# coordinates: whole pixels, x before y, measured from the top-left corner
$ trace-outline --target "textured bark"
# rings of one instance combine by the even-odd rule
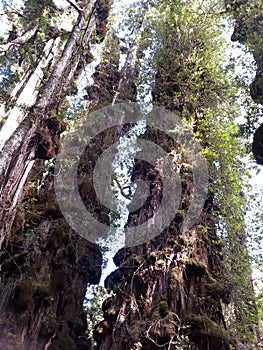
[[[256,131],[254,135],[253,140],[252,148],[253,154],[258,164],[259,164],[263,165],[263,124],[261,124]]]
[[[38,350],[89,349],[90,345],[85,335],[86,324],[83,303],[87,283],[98,283],[100,275],[101,255],[97,246],[82,239],[65,222],[56,202],[52,170],[39,189],[37,185],[43,181],[43,161],[54,157],[59,147],[59,134],[65,129],[58,112],[63,106],[66,93],[75,88],[74,83],[86,63],[84,56],[90,54],[87,48],[91,33],[95,29],[100,39],[104,39],[110,2],[103,0],[89,2],[90,7],[85,11],[83,1],[74,7],[80,16],[61,54],[43,64],[48,68],[47,83],[22,115],[17,127],[3,145],[1,216],[2,251],[0,258],[1,268],[0,345],[6,349]],[[170,227],[162,235],[143,245],[119,251],[114,259],[118,269],[107,278],[106,285],[117,294],[103,304],[104,320],[96,327],[94,335],[98,349],[176,349],[180,346],[200,350],[211,348],[221,350],[236,346],[236,341],[228,334],[221,306],[229,302],[229,287],[223,278],[224,272],[221,256],[221,247],[216,235],[216,224],[213,215],[213,196],[208,197],[203,211],[196,224],[191,230],[181,233],[182,214],[189,206],[194,187],[188,168],[178,162],[183,182],[183,193],[181,207]],[[113,35],[108,37],[103,58],[93,77],[95,83],[87,89],[87,111],[119,102],[136,99],[137,55],[129,54],[124,69],[119,73],[118,39]],[[89,149],[83,154],[78,175],[79,189],[83,202],[97,214],[102,222],[107,222],[108,210],[99,203],[94,193],[90,177],[97,159],[105,148],[115,142],[123,131],[123,127],[119,126],[97,136]],[[154,213],[161,199],[161,184],[157,173],[145,162],[137,161],[133,175],[152,183],[150,199],[142,209],[130,216],[129,225],[145,221]],[[172,154],[177,153],[177,146],[166,136],[149,129],[143,137],[156,143]],[[157,90],[166,92],[157,73],[154,95],[155,101],[173,110],[175,105],[162,102]],[[21,96],[31,75],[25,72],[25,78],[12,95]],[[86,18],[82,25],[84,12]],[[39,81],[34,87],[41,86]]]
[[[97,2],[91,2],[78,19],[67,42],[58,49],[56,39],[51,38],[49,51],[44,61],[39,60],[41,76],[33,85],[29,83],[30,78],[36,75],[36,71],[26,72],[22,80],[12,93],[13,103],[6,103],[7,119],[13,117],[17,122],[16,128],[10,133],[10,137],[3,140],[1,171],[1,254],[0,261],[1,265],[0,346],[8,350],[89,349],[91,344],[85,335],[86,327],[86,313],[82,310],[87,284],[94,284],[99,282],[102,257],[98,247],[83,239],[68,226],[60,211],[56,200],[53,182],[53,170],[45,179],[42,174],[47,170],[43,162],[54,157],[60,145],[59,134],[66,129],[61,117],[62,111],[66,109],[65,96],[69,94],[90,57],[89,46],[92,32],[99,26],[105,27],[109,10],[109,2],[103,3],[107,16],[101,19],[96,8]],[[26,108],[22,108],[23,99],[18,100],[27,90],[32,97]],[[87,200],[86,193],[81,189],[83,198]],[[47,81],[46,89],[42,77]],[[81,42],[82,50],[78,49]],[[41,71],[45,67],[45,73]]]
[[[27,81],[16,94],[16,100],[11,102],[16,105],[11,108],[7,106],[9,110],[6,114],[7,119],[6,123],[2,126],[2,132],[1,137],[3,141],[1,147],[1,163],[0,174],[1,188],[0,199],[2,204],[0,212],[1,223],[0,230],[0,244],[1,246],[5,238],[10,232],[15,213],[14,209],[20,201],[22,192],[18,190],[23,188],[26,181],[24,174],[28,173],[35,157],[39,157],[37,146],[42,144],[46,150],[41,156],[42,159],[49,159],[54,157],[58,144],[59,135],[63,130],[61,123],[57,123],[56,128],[50,129],[51,136],[46,135],[50,140],[47,145],[42,131],[43,138],[39,137],[37,142],[32,142],[36,133],[41,134],[37,129],[45,127],[47,135],[49,133],[47,125],[41,125],[53,108],[55,109],[54,114],[63,102],[67,89],[74,81],[79,76],[80,72],[75,73],[78,67],[68,60],[73,57],[73,53],[80,55],[79,51],[73,50],[82,39],[84,46],[89,44],[83,39],[81,29],[83,25],[84,19],[83,15],[80,15],[64,48],[60,56],[54,58],[56,61],[54,69],[51,62],[51,72],[48,80],[42,91],[37,93],[37,89],[42,85],[43,68],[47,67],[53,59],[53,54],[47,59],[41,60],[35,71],[29,76],[25,73]],[[96,26],[95,21],[89,20],[90,27],[85,27],[85,34],[89,37],[91,32]],[[47,45],[47,50],[43,52],[48,55],[57,44],[53,38]],[[24,106],[24,94],[28,94],[28,103]],[[31,76],[36,76],[37,79],[32,85]],[[89,7],[90,13],[94,15],[94,11],[93,7]],[[68,76],[62,75],[67,72]]]
[[[59,59],[54,68],[49,78],[42,91],[39,99],[36,104],[36,107],[43,108],[45,109],[50,103],[50,100],[57,87],[59,83],[64,70],[72,57],[75,48],[78,43],[79,38],[81,29],[83,29],[84,20],[84,16],[80,14],[78,17],[77,22],[74,26],[70,36]],[[88,29],[91,31],[93,28]]]
[[[184,215],[188,210],[195,192],[191,169],[180,158],[180,151],[175,143],[164,134],[149,127],[141,137],[156,143],[172,156],[180,172],[182,187],[181,203],[177,214],[169,227],[159,236],[143,245],[121,249],[113,259],[118,268],[105,279],[105,286],[114,292],[114,296],[105,300],[102,307],[104,318],[93,330],[98,350],[119,350],[186,349],[203,350],[212,349],[219,350],[242,349],[247,347],[228,330],[224,308],[231,303],[231,282],[226,276],[220,240],[217,236],[217,219],[214,215],[218,210],[211,189],[201,214],[192,228],[186,231],[182,230]],[[198,108],[202,109],[203,105],[212,106],[217,100],[217,86],[211,85],[212,77],[204,75],[203,82],[213,86],[210,96],[205,85],[194,84],[189,78],[190,70],[184,69],[187,62],[176,60],[172,57],[188,57],[188,52],[201,45],[192,38],[187,47],[177,48],[176,27],[171,24],[161,41],[159,50],[162,54],[155,63],[157,72],[153,92],[154,103],[163,106],[185,118],[195,116],[195,127],[197,132],[200,124],[198,118]],[[162,199],[162,182],[155,169],[146,162],[137,160],[134,167],[133,180],[140,178],[149,184],[150,194],[144,206],[130,215],[128,223],[130,227],[145,222],[157,211]],[[246,320],[248,332],[254,333],[250,320]],[[198,101],[190,96],[197,94]],[[244,270],[244,279],[248,278]],[[244,249],[244,242],[239,243]],[[243,288],[247,287],[246,280]]]
[[[176,349],[180,346],[189,347],[196,349],[230,349],[230,344],[235,347],[235,341],[227,330],[222,310],[222,303],[228,303],[230,292],[223,276],[223,266],[220,254],[221,249],[216,234],[215,224],[212,214],[213,202],[211,197],[206,203],[202,214],[195,226],[190,230],[183,233],[180,232],[183,217],[179,213],[175,218],[170,227],[157,238],[143,245],[128,249],[123,249],[116,254],[114,261],[118,268],[105,280],[105,286],[115,292],[116,296],[107,301],[103,307],[104,319],[95,329],[94,337],[98,344],[98,349],[165,349]],[[160,184],[157,174],[142,161],[138,161],[135,165],[134,178],[141,178],[154,184],[151,189],[151,198],[147,206],[135,213],[131,214],[129,225],[138,224],[150,218],[161,199]],[[183,202],[178,212],[187,210],[193,194],[194,187],[190,180],[184,180]],[[174,145],[168,143],[166,137],[148,131],[144,136],[148,140],[154,141],[169,151],[173,150]],[[210,228],[202,231],[204,225]],[[132,217],[136,214],[136,222]],[[189,341],[185,340],[188,335]]]

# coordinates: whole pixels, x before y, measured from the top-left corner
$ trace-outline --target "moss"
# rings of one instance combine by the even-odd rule
[[[54,315],[50,315],[48,316],[44,316],[42,320],[40,331],[40,335],[43,337],[48,337],[52,334],[56,333],[59,327],[59,325],[56,319],[56,316]]]
[[[46,125],[53,135],[56,134],[64,132],[66,129],[66,123],[62,120],[56,116],[48,116],[44,123]]]
[[[49,281],[45,280],[40,283],[40,282],[36,280],[36,277],[29,276],[28,278],[21,281],[17,283],[12,297],[9,301],[9,305],[13,308],[16,313],[20,313],[25,312],[28,307],[34,303],[40,303],[44,302],[49,304],[53,300],[53,296],[49,285]]]
[[[35,293],[33,295],[34,300],[40,304],[43,302],[47,305],[53,303],[51,302],[55,299],[54,298],[49,285],[43,284],[45,285],[39,284],[37,284]]]
[[[52,138],[50,132],[50,130],[46,127],[39,127],[39,128],[35,136],[32,140],[32,144],[37,146],[36,149],[35,154],[35,158],[44,159],[44,160],[53,158],[55,155],[55,151],[53,145]]]
[[[161,317],[165,317],[167,314],[169,309],[169,305],[168,305],[167,301],[161,301],[159,305],[159,312],[161,316]]]
[[[206,316],[195,315],[191,315],[186,318],[187,322],[191,325],[193,337],[200,337],[200,335],[202,335],[206,336],[210,339],[215,343],[216,342],[220,343],[224,341],[228,344],[233,344],[234,342],[231,335],[228,331],[221,327]]]
[[[111,1],[107,0],[98,0],[96,3],[96,12],[97,18],[96,31],[97,37],[95,38],[99,41],[104,39],[107,33],[107,21],[109,14],[111,5]]]
[[[131,325],[128,330],[129,337],[132,339],[134,339],[144,330],[146,326],[146,322],[142,320],[137,320],[139,321],[134,321]]]
[[[133,257],[133,261],[136,267],[137,266],[138,266],[142,264],[145,260],[141,255],[136,255]]]
[[[91,63],[95,59],[91,52],[88,50],[87,50],[85,55],[85,59],[86,63]]]
[[[10,302],[10,306],[13,307],[14,311],[18,313],[23,312],[27,309],[28,305],[32,304],[32,297],[35,291],[35,286],[32,280],[23,280],[17,283],[14,293],[13,298],[8,302]]]
[[[216,297],[216,299],[221,298],[225,304],[229,304],[230,300],[231,290],[230,291],[230,286],[227,286],[226,281],[218,280],[215,279],[211,277],[207,280],[206,285],[206,292],[207,294],[213,296],[211,297]]]
[[[186,268],[186,273],[189,274],[193,274],[196,276],[201,276],[205,274],[207,270],[207,266],[203,261],[190,258],[186,262],[185,260]]]
[[[154,317],[153,326],[151,329],[151,331],[154,336],[154,339],[157,335],[159,339],[158,342],[159,344],[167,342],[172,337],[176,336],[177,333],[175,324],[177,320],[175,320],[175,317],[173,313],[168,311],[165,316],[165,317],[161,319]]]
[[[52,230],[52,234],[48,236],[48,241],[46,245],[46,249],[49,250],[54,250],[63,246],[63,244],[69,244],[70,239],[69,238],[68,232],[68,228],[63,221],[61,224],[59,219],[57,224],[54,230]]]

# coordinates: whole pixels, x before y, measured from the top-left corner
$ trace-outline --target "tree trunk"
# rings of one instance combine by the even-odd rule
[[[96,30],[98,38],[103,39],[106,31],[99,33],[98,29],[105,28],[110,5],[107,1],[91,1],[84,9],[78,9],[78,17],[66,42],[61,35],[47,39],[41,55],[35,65],[35,70],[26,69],[22,78],[10,95],[10,99],[2,109],[3,122],[1,132],[1,207],[0,211],[1,223],[1,298],[0,345],[6,349],[36,350],[41,349],[90,349],[90,342],[85,335],[87,322],[83,306],[87,284],[99,283],[102,259],[98,246],[83,239],[69,227],[59,209],[55,195],[52,165],[47,176],[42,175],[48,170],[43,161],[51,159],[55,156],[60,146],[59,134],[66,129],[62,116],[67,107],[66,98],[90,58],[89,45]],[[5,49],[12,49],[17,41],[21,45],[34,34],[28,31],[20,38],[4,46]],[[73,9],[72,18],[76,17]],[[103,17],[98,13],[103,10]]]
[[[53,160],[60,146],[60,134],[66,129],[60,114],[67,109],[65,95],[75,92],[75,84],[90,56],[89,45],[94,38],[100,40],[105,37],[110,1],[96,0],[87,3],[68,1],[73,10],[75,21],[68,39],[64,42],[61,35],[49,35],[34,67],[25,69],[23,77],[11,93],[11,97],[2,110],[0,137],[1,143],[0,177],[1,185],[0,230],[1,262],[0,345],[8,349],[38,350],[91,349],[90,342],[85,336],[86,322],[83,304],[87,284],[98,283],[102,261],[98,246],[83,239],[66,222],[57,203],[54,186]],[[190,229],[182,230],[184,214],[190,207],[195,188],[191,170],[182,159],[178,146],[165,135],[149,127],[142,138],[158,144],[172,156],[182,179],[181,203],[177,214],[167,229],[159,236],[142,245],[121,249],[113,259],[118,267],[106,280],[106,286],[115,292],[115,296],[105,301],[103,307],[104,319],[96,328],[94,334],[98,349],[173,349],[186,348],[198,350],[239,348],[239,340],[229,330],[223,310],[228,305],[238,311],[232,300],[230,279],[222,257],[223,248],[216,231],[220,216],[212,184],[202,212]],[[196,40],[194,30],[187,32],[189,24],[186,16],[185,33],[175,24],[177,13],[172,11],[170,18],[156,23],[155,34],[160,35],[155,55],[155,85],[152,92],[153,101],[193,123],[193,128],[203,136],[203,147],[214,148],[209,136],[214,131],[210,125],[204,130],[202,125],[204,108],[213,109],[225,96],[204,66],[196,67],[196,61],[191,61],[191,54],[203,50],[206,28]],[[108,34],[101,63],[93,74],[94,82],[87,90],[85,109],[89,111],[120,102],[136,100],[136,84],[139,72],[139,58],[145,42],[137,37],[132,51],[128,54],[123,70],[119,70],[120,43],[114,34]],[[118,139],[125,130],[121,125],[96,136],[93,145],[83,153],[77,180],[80,194],[86,207],[91,207],[103,222],[108,222],[108,210],[96,199],[90,175],[100,154]],[[130,214],[128,222],[129,227],[145,221],[154,214],[162,199],[162,184],[157,172],[146,162],[137,159],[132,176],[151,183],[150,199],[142,208]],[[36,34],[33,30],[24,31],[22,36],[1,46],[0,50],[15,50],[18,42],[22,45]],[[160,11],[173,9],[174,4],[163,1]],[[43,175],[47,170],[44,160],[50,160],[48,176]],[[211,165],[210,170],[211,184],[214,169]],[[253,325],[249,324],[248,331],[253,334]],[[150,33],[146,29],[142,40]],[[142,24],[140,15],[138,22]]]
[[[209,348],[218,349],[230,349],[230,345],[236,347],[236,342],[227,329],[223,314],[222,305],[230,303],[230,290],[227,282],[224,277],[224,267],[221,256],[221,246],[216,234],[216,222],[212,215],[213,209],[213,197],[206,200],[202,215],[191,230],[181,231],[183,217],[178,214],[168,229],[155,239],[141,246],[123,249],[116,254],[114,261],[118,269],[110,274],[105,281],[105,286],[113,291],[115,295],[103,305],[104,320],[96,326],[94,336],[98,344],[97,349],[176,349],[181,347],[205,350]],[[152,215],[154,204],[160,203],[160,183],[156,177],[153,181],[153,172],[144,162],[138,161],[135,167],[134,177],[154,182],[155,186],[152,190],[151,204],[130,215],[129,225],[142,223]],[[194,185],[188,179],[184,186],[184,200],[178,212],[186,210],[194,191]],[[147,140],[154,141],[158,140],[158,145],[167,147],[167,140],[161,136],[149,131],[144,136]],[[173,150],[172,145],[169,151]],[[136,213],[136,219],[133,218]]]
[[[214,168],[211,163],[209,168],[210,176],[209,193],[202,211],[191,228],[183,229],[184,214],[189,211],[192,200],[196,194],[195,184],[188,165],[183,161],[182,150],[164,134],[149,127],[142,138],[158,144],[169,154],[175,156],[174,161],[179,169],[182,186],[181,203],[177,214],[169,227],[157,237],[144,244],[122,249],[112,258],[118,268],[105,279],[105,287],[114,292],[113,296],[105,301],[102,307],[104,318],[95,328],[94,335],[99,350],[127,349],[131,350],[174,349],[216,350],[244,349],[250,347],[249,337],[243,337],[240,330],[235,333],[228,323],[226,309],[233,308],[240,323],[253,338],[254,330],[253,317],[249,318],[255,311],[253,304],[253,292],[250,288],[250,272],[246,265],[247,257],[244,239],[239,239],[239,233],[231,230],[227,233],[234,237],[229,249],[233,248],[232,271],[237,275],[230,277],[229,267],[224,259],[222,239],[218,236],[221,209],[213,189]],[[209,70],[209,65],[198,60],[198,50],[204,53],[209,43],[204,22],[198,22],[199,27],[191,27],[190,16],[182,30],[178,18],[184,23],[176,6],[170,4],[167,17],[161,23],[155,65],[156,72],[153,92],[153,101],[192,123],[195,131],[202,135],[202,147],[214,150],[214,146],[209,139],[209,133],[215,133],[208,120],[204,130],[201,125],[207,108],[217,114],[216,109],[224,95],[224,86],[220,86],[219,80],[214,80],[213,70]],[[130,214],[128,222],[129,227],[142,224],[154,215],[162,200],[162,182],[155,169],[145,161],[137,160],[134,166],[133,181],[138,178],[151,184],[149,199],[143,207]],[[242,284],[238,288],[231,279],[241,278],[240,271],[244,274]],[[236,260],[237,248],[242,256],[243,265]],[[239,298],[233,295],[231,288],[236,288],[240,293]],[[191,52],[196,53],[196,59],[191,63]],[[201,70],[200,80],[195,78]],[[188,27],[192,37],[189,41]],[[191,67],[198,65],[194,72]],[[213,124],[217,124],[214,115]]]
[[[1,224],[0,235],[2,244],[6,235],[8,235],[14,219],[15,209],[22,196],[23,190],[28,174],[34,163],[34,158],[40,156],[35,153],[37,147],[37,143],[32,144],[32,141],[38,129],[45,119],[45,115],[51,111],[54,94],[60,93],[55,99],[61,99],[61,103],[65,98],[66,88],[72,84],[77,67],[70,60],[75,52],[76,45],[82,40],[82,35],[81,31],[84,21],[84,15],[80,14],[75,24],[60,56],[51,72],[47,82],[44,86],[41,92],[37,94],[37,90],[42,85],[43,71],[53,58],[53,54],[48,56],[56,43],[54,39],[49,40],[44,50],[44,54],[50,58],[41,60],[39,65],[29,78],[25,72],[25,76],[28,80],[21,88],[18,92],[19,97],[11,95],[13,98],[17,98],[15,102],[15,107],[11,108],[5,115],[7,119],[5,123],[2,127],[1,162],[0,176],[1,182],[1,197],[2,208],[0,214]],[[41,155],[41,159],[49,159],[54,157],[56,145],[54,141],[63,130],[61,127],[53,130],[48,130],[45,124],[46,136],[43,131],[38,141],[38,143],[46,148],[46,154]],[[89,21],[90,27],[86,28],[86,34],[89,38],[91,32],[95,27],[95,21]],[[63,78],[62,74],[65,69],[69,63],[71,67],[69,77]],[[30,96],[29,102],[24,106],[26,100],[24,95]],[[59,104],[55,101],[56,109]],[[92,16],[93,8],[90,9]],[[47,135],[52,132],[53,136]],[[61,87],[62,84],[66,85]]]

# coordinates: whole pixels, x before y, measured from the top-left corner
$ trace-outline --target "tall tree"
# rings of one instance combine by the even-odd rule
[[[142,245],[120,250],[113,259],[118,268],[107,277],[104,285],[116,294],[103,304],[104,319],[95,328],[94,336],[97,343],[97,349],[222,349],[236,349],[252,347],[256,321],[255,312],[243,223],[244,200],[241,196],[243,167],[238,158],[240,154],[234,121],[239,112],[234,104],[235,88],[226,77],[222,57],[223,43],[220,37],[219,15],[224,9],[221,2],[208,2],[205,6],[197,1],[171,3],[164,1],[157,4],[159,20],[150,21],[142,45],[155,33],[155,80],[152,92],[154,102],[174,112],[191,125],[202,144],[209,165],[210,179],[209,193],[202,212],[193,227],[187,231],[182,230],[182,223],[196,191],[186,155],[170,138],[150,127],[141,138],[157,143],[173,156],[182,180],[182,201],[177,214],[169,227],[157,237]],[[137,160],[132,176],[152,184],[149,199],[143,207],[130,214],[128,222],[129,227],[143,223],[153,216],[162,200],[162,183],[155,170],[144,161]]]
[[[1,234],[1,311],[0,344],[7,349],[87,349],[89,343],[85,337],[86,321],[83,305],[87,283],[98,283],[100,276],[101,254],[97,246],[88,242],[73,232],[62,216],[56,200],[53,182],[52,160],[56,154],[60,144],[60,135],[66,127],[63,117],[69,105],[65,96],[76,93],[76,83],[87,64],[92,58],[89,48],[91,43],[103,40],[106,32],[106,26],[110,5],[108,1],[68,2],[68,7],[60,10],[51,0],[39,2],[27,0],[20,9],[15,4],[6,4],[6,15],[14,19],[1,47],[1,62],[7,67],[2,81],[5,93],[2,97],[1,122],[1,162],[0,166],[1,190],[0,228]]]
[[[60,134],[66,129],[65,120],[77,123],[77,119],[86,118],[87,113],[101,107],[122,102],[136,101],[138,91],[149,84],[152,91],[153,102],[175,113],[191,127],[202,145],[209,167],[209,193],[202,212],[191,229],[181,231],[184,215],[189,210],[195,191],[194,181],[186,154],[168,136],[149,127],[141,138],[157,143],[171,155],[182,179],[182,201],[178,212],[171,224],[161,235],[142,245],[120,250],[113,259],[119,268],[106,279],[106,286],[115,292],[115,296],[105,301],[103,307],[104,319],[96,328],[94,334],[98,349],[209,349],[237,349],[252,345],[256,320],[252,294],[243,223],[244,200],[241,195],[243,166],[239,160],[241,147],[236,139],[237,129],[233,121],[238,110],[234,103],[236,89],[231,84],[223,67],[222,48],[218,25],[223,8],[221,1],[211,0],[204,5],[202,1],[139,1],[131,10],[127,27],[129,42],[123,44],[113,31],[108,31],[107,23],[111,2],[106,0],[68,1],[68,8],[60,9],[50,0],[40,2],[27,0],[20,9],[6,2],[6,12],[13,20],[0,45],[1,61],[4,67],[1,98],[3,103],[0,135],[1,149],[0,171],[1,187],[0,227],[1,257],[1,299],[0,344],[7,349],[90,349],[90,343],[85,335],[86,325],[83,303],[87,284],[99,282],[102,259],[98,246],[83,239],[71,228],[63,217],[56,200],[54,186],[54,158],[60,146]],[[81,158],[77,181],[83,202],[104,222],[109,223],[109,211],[96,198],[90,175],[99,156],[128,129],[121,124],[96,136]],[[139,178],[150,182],[151,193],[145,205],[129,216],[128,226],[143,222],[153,215],[162,198],[162,184],[158,173],[146,162],[137,160],[132,175],[133,179]],[[86,88],[87,94],[77,109],[73,121],[66,95],[77,95],[77,81],[91,60],[90,45],[101,42],[106,37],[101,61],[93,76],[93,83]],[[150,70],[143,71],[147,65],[142,57],[150,46]],[[121,60],[122,52],[126,52],[124,66]]]

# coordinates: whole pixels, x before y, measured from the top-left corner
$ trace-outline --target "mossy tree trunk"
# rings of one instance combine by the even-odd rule
[[[53,168],[44,180],[42,174],[47,170],[43,162],[54,157],[59,147],[59,135],[66,128],[60,117],[66,108],[65,95],[72,93],[77,79],[90,58],[89,45],[96,29],[97,39],[103,39],[106,33],[106,24],[110,3],[104,0],[80,2],[72,5],[73,23],[70,34],[49,30],[35,66],[24,69],[24,75],[13,91],[3,110],[2,128],[1,181],[1,291],[1,302],[0,345],[7,349],[44,350],[89,349],[90,345],[85,336],[86,323],[83,303],[87,283],[98,283],[102,258],[98,247],[82,239],[68,226],[57,205],[53,182]],[[239,340],[228,331],[223,309],[231,300],[231,286],[226,278],[221,243],[217,235],[218,208],[212,188],[199,218],[191,229],[181,232],[183,213],[188,210],[194,191],[194,186],[189,169],[178,161],[183,189],[181,206],[171,225],[159,237],[140,246],[120,250],[114,258],[118,269],[106,279],[106,286],[117,294],[103,304],[104,320],[96,327],[94,335],[98,349],[170,349],[189,348],[198,350],[239,348]],[[203,146],[213,149],[213,144],[208,136],[212,125],[202,129],[204,109],[214,108],[218,100],[225,98],[218,81],[214,82],[213,68],[196,67],[196,61],[190,59],[190,53],[205,50],[204,41],[189,41],[189,33],[184,33],[180,27],[168,21],[163,23],[156,62],[155,86],[152,92],[154,102],[189,120],[193,117],[193,128],[203,136]],[[132,53],[128,56],[123,70],[119,72],[119,41],[113,34],[108,36],[101,64],[96,68],[93,85],[87,88],[87,101],[85,106],[88,111],[122,101],[135,101],[139,59]],[[104,221],[108,211],[96,199],[87,173],[91,173],[101,152],[117,140],[123,129],[119,127],[102,136],[103,144],[95,143],[83,156],[78,181],[80,193],[86,206],[94,206]],[[129,225],[147,220],[153,213],[161,198],[159,177],[145,162],[137,161],[132,177],[152,181],[150,204],[129,217]],[[157,143],[171,154],[177,154],[177,146],[163,135],[149,128],[142,137]],[[28,26],[19,40],[12,39],[9,45],[0,46],[1,51],[16,49],[18,41],[22,46],[36,34],[35,27]],[[44,1],[44,9],[54,5],[52,1]],[[24,95],[30,96],[30,101],[25,104]],[[185,31],[191,22],[186,17]],[[209,171],[212,179],[213,171],[212,165]],[[208,93],[207,85],[213,83]],[[175,21],[174,12],[171,17]]]
[[[174,161],[180,170],[182,185],[181,202],[178,213],[168,228],[159,236],[143,245],[121,249],[114,258],[117,269],[109,275],[105,281],[105,286],[114,292],[113,296],[105,301],[102,307],[104,318],[95,328],[94,335],[98,350],[128,349],[137,350],[168,349],[223,350],[249,348],[254,334],[254,317],[247,317],[256,313],[253,304],[253,291],[250,284],[250,271],[247,267],[248,260],[243,233],[235,229],[229,229],[230,251],[232,245],[232,271],[237,276],[231,276],[225,252],[219,232],[218,225],[224,215],[226,221],[233,220],[223,213],[226,209],[214,192],[217,168],[226,167],[227,157],[218,157],[216,167],[208,161],[210,175],[208,195],[201,214],[192,228],[186,231],[182,231],[182,223],[195,193],[195,188],[189,167],[184,162],[176,145],[167,136],[149,127],[142,138],[156,143],[172,155],[177,155]],[[216,139],[210,136],[219,128],[225,128],[220,119],[224,113],[220,106],[228,95],[226,82],[223,72],[216,74],[218,64],[216,32],[209,32],[213,25],[209,24],[212,16],[216,17],[218,13],[211,6],[207,11],[202,8],[197,14],[182,3],[173,4],[164,1],[163,6],[167,5],[167,17],[161,21],[160,27],[156,25],[158,44],[155,55],[155,83],[152,91],[154,103],[163,106],[191,123],[195,132],[200,135],[204,149],[221,153],[223,141],[219,132]],[[157,172],[146,162],[138,159],[134,165],[133,180],[140,178],[150,184],[150,195],[146,205],[130,215],[128,222],[129,227],[143,223],[153,216],[162,200],[162,184]],[[229,319],[233,316],[225,312],[228,308],[235,310],[236,318],[240,324],[236,324],[237,333],[229,324]],[[241,287],[233,282],[237,278],[242,279]],[[236,298],[233,287],[240,291],[240,295]],[[239,328],[241,324],[246,330],[246,337]],[[220,181],[228,181],[227,175],[223,175]],[[232,167],[234,161],[232,157],[228,166]],[[239,250],[243,266],[240,262],[237,251]],[[207,26],[201,18],[206,18]],[[235,194],[238,202],[239,194]],[[226,208],[231,212],[233,208]],[[235,167],[230,171],[235,172]]]
[[[27,53],[21,58],[23,73],[21,78],[4,102],[1,112],[1,207],[0,211],[1,253],[1,296],[0,347],[8,350],[22,349],[26,350],[53,349],[90,349],[90,341],[85,337],[86,327],[86,316],[83,307],[87,284],[99,282],[102,258],[99,248],[83,239],[69,227],[59,209],[54,192],[52,161],[48,169],[45,163],[56,155],[60,145],[60,135],[67,127],[62,119],[69,105],[66,99],[67,95],[76,94],[76,81],[91,58],[89,47],[94,40],[103,40],[106,33],[106,27],[110,6],[110,2],[97,0],[72,6],[64,10],[58,10],[52,1],[45,1],[40,4],[26,2],[21,16],[26,19],[24,34],[1,46],[1,50],[7,52],[12,57],[20,57],[22,51]],[[71,29],[62,30],[56,16],[66,16],[66,12],[70,12]],[[34,27],[28,22],[30,18],[37,23]],[[97,100],[94,94],[90,99]],[[29,51],[31,56],[25,56]],[[42,175],[48,171],[48,176]]]
[[[48,28],[52,35],[46,33],[47,29],[43,30],[40,25],[32,34],[43,31],[47,43],[41,47],[37,47],[36,60],[30,67],[29,62],[25,62],[24,73],[21,79],[10,94],[10,98],[2,105],[2,122],[0,134],[1,140],[1,161],[0,165],[1,193],[1,207],[0,216],[1,220],[0,235],[0,241],[1,245],[10,233],[17,205],[20,201],[27,178],[36,158],[47,159],[54,157],[59,146],[59,136],[65,127],[58,116],[65,102],[65,98],[79,76],[85,64],[84,52],[88,55],[89,42],[92,31],[96,28],[95,9],[97,1],[92,1],[87,8],[83,8],[73,18],[74,23],[66,41],[62,34],[57,28]],[[20,50],[32,37],[27,35],[18,46]],[[32,45],[40,45],[37,37]],[[7,49],[17,50],[17,46],[11,46]],[[48,7],[43,6],[43,13]],[[85,28],[85,36],[82,35]]]

